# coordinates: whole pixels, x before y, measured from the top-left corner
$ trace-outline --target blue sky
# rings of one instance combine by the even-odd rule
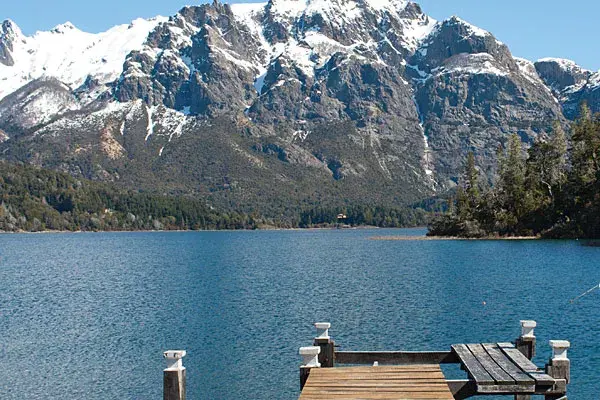
[[[495,34],[497,38],[509,46],[514,55],[534,60],[544,57],[559,57],[572,59],[584,67],[594,70],[600,69],[600,52],[597,45],[598,35],[598,16],[600,16],[600,0],[579,0],[575,1],[549,0],[417,0],[426,13],[437,19],[444,19],[452,15],[457,15],[470,22]],[[61,0],[57,1],[37,0],[21,0],[19,1],[6,1],[0,8],[0,19],[10,18],[16,22],[27,35],[39,30],[47,30],[68,20],[83,30],[94,32],[103,31],[116,24],[127,23],[138,17],[149,17],[157,15],[172,15],[188,2],[157,0],[106,0],[95,2],[90,7],[90,2],[78,0]]]

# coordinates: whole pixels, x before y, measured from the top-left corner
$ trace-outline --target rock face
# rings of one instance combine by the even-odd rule
[[[518,133],[525,142],[531,141],[540,133],[544,132],[553,121],[562,117],[560,108],[551,93],[536,74],[535,69],[525,61],[514,59],[505,45],[500,42],[491,34],[454,17],[437,26],[412,57],[409,67],[416,83],[416,101],[435,161],[435,167],[439,179],[448,179],[442,185],[451,186],[456,179],[456,172],[462,168],[464,159],[455,155],[464,155],[466,151],[474,151],[479,165],[491,176],[494,170],[496,149],[504,145],[509,134]]]
[[[14,60],[12,56],[12,52],[14,51],[14,43],[17,39],[20,34],[18,27],[10,20],[5,20],[0,26],[0,63],[4,65],[9,67],[14,65]]]
[[[548,86],[559,93],[572,86],[579,85],[587,81],[593,73],[580,67],[571,60],[548,58],[539,60],[535,64],[535,68],[540,76]]]
[[[574,118],[577,103],[586,99],[595,110],[600,106],[598,76],[565,61],[544,60],[534,63],[513,57],[509,49],[492,35],[456,17],[438,23],[426,15],[417,4],[403,0],[271,0],[265,4],[213,4],[184,8],[172,17],[135,21],[98,35],[87,34],[68,24],[25,38],[14,24],[6,21],[0,30],[0,79],[7,83],[0,90],[0,128],[6,132],[0,150],[5,158],[36,163],[90,178],[116,181],[130,187],[205,194],[217,202],[252,206],[261,195],[273,203],[290,194],[293,202],[359,202],[399,204],[420,199],[455,185],[467,151],[474,151],[481,169],[493,176],[496,150],[514,132],[527,142],[549,129],[555,119]],[[46,54],[47,43],[54,43],[53,54]]]
[[[579,107],[582,102],[587,102],[591,109],[595,112],[600,112],[600,73],[596,73],[583,69],[574,62],[570,60],[551,58],[540,60],[534,64],[539,75],[552,90],[563,106],[565,116],[570,119],[574,119],[577,115]]]
[[[0,125],[6,129],[14,132],[26,130],[42,126],[55,118],[59,118],[61,115],[71,111],[79,110],[81,107],[78,100],[70,88],[54,78],[40,78],[29,83],[0,101]]]
[[[569,92],[567,98],[564,103],[565,115],[570,118],[574,118],[578,115],[577,112],[581,103],[585,102],[589,105],[592,112],[596,113],[600,112],[600,73],[594,73],[586,83],[572,92]]]

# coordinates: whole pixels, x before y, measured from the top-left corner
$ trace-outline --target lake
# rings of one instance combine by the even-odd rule
[[[600,282],[600,248],[582,246],[576,241],[373,241],[372,236],[424,234],[423,230],[328,230],[319,231],[294,231],[0,235],[0,399],[15,399],[158,399],[162,397],[163,350],[186,349],[188,399],[298,399],[298,347],[310,345],[315,333],[313,322],[332,322],[331,335],[344,350],[449,350],[451,344],[513,340],[520,334],[519,319],[535,319],[538,323],[538,365],[543,365],[550,356],[549,338],[571,340],[572,380],[569,397],[580,400],[598,399],[600,293],[595,292],[573,304],[568,301]]]

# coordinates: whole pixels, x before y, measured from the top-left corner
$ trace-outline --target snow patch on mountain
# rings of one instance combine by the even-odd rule
[[[599,71],[592,75],[592,77],[590,78],[589,85],[593,90],[595,90],[600,89],[600,71]]]
[[[553,58],[549,57],[547,58],[543,58],[536,61],[539,63],[549,62],[550,63],[555,63],[561,67],[564,71],[571,72],[575,70],[586,71],[590,71],[580,67],[575,61],[569,59],[559,58]]]
[[[476,36],[483,37],[492,36],[492,34],[491,33],[472,24],[462,19],[457,16],[453,16],[448,20],[447,21],[451,24],[456,23],[466,27],[469,32],[469,34]]]
[[[432,32],[434,30],[438,23],[435,19],[423,15],[420,19],[406,19],[402,20],[403,24],[402,39],[407,49],[414,52]],[[422,51],[426,52],[427,48],[423,48]],[[426,53],[421,55],[425,57]]]
[[[146,130],[147,134],[146,133],[145,141],[147,142],[149,138],[153,135],[154,131],[154,126],[153,115],[154,107],[146,107],[147,126]]]
[[[515,57],[514,58],[521,73],[521,74],[531,82],[537,84],[543,84],[543,83],[535,67],[534,63],[526,59]]]
[[[493,56],[487,53],[479,53],[475,54],[459,54],[447,60],[443,66],[433,69],[433,71],[436,75],[453,74],[487,74],[501,76],[509,75],[509,71],[508,71],[498,64]]]

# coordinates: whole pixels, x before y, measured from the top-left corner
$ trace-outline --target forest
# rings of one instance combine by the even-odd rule
[[[113,184],[77,179],[69,175],[29,165],[22,165],[0,162],[0,231],[10,232],[23,231],[31,232],[44,231],[125,231],[148,230],[219,230],[335,227],[366,225],[382,227],[405,227],[425,225],[427,213],[419,207],[385,207],[344,204],[337,207],[314,207],[300,206],[283,209],[274,208],[266,214],[214,207],[202,198],[185,195],[167,195],[127,190],[117,187]],[[342,220],[337,217],[341,214],[346,215]]]
[[[600,114],[593,116],[587,105],[583,104],[578,119],[571,124],[569,131],[565,132],[561,123],[556,120],[550,133],[540,135],[527,149],[517,134],[511,136],[506,146],[498,149],[497,175],[491,185],[481,176],[473,152],[466,159],[464,172],[459,182],[455,196],[450,200],[448,212],[433,219],[428,235],[474,238],[491,237],[511,237],[530,236],[548,238],[600,238]]]

